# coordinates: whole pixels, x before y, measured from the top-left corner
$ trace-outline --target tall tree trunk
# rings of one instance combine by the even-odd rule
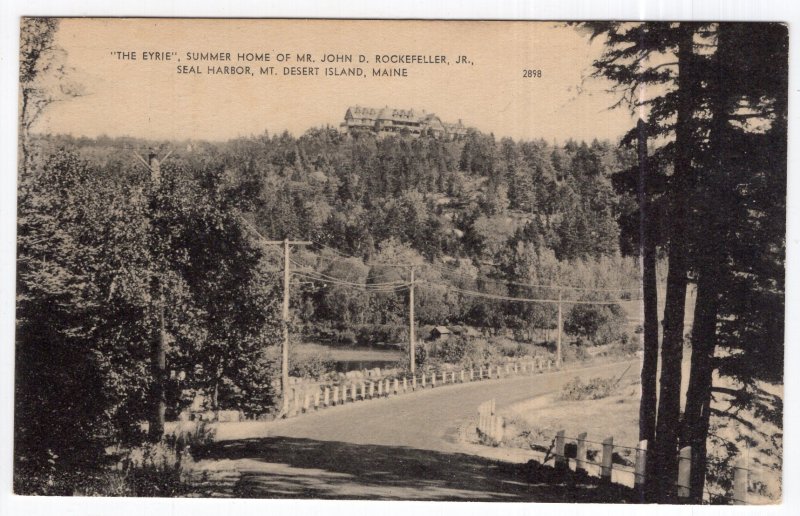
[[[727,196],[727,184],[725,170],[728,117],[726,75],[719,71],[713,75],[713,94],[710,104],[711,128],[708,140],[712,159],[702,178],[700,207],[707,211],[700,216],[705,222],[701,236],[697,235],[696,247],[698,251],[697,262],[698,273],[697,294],[692,332],[692,350],[690,376],[684,418],[682,444],[692,446],[692,458],[690,486],[692,501],[696,503],[702,502],[706,470],[706,447],[709,422],[717,323],[724,267],[725,243],[726,210],[722,209],[720,195]],[[722,63],[731,44],[724,24],[719,24],[717,31],[717,49],[715,59],[718,64]]]
[[[684,429],[682,444],[692,446],[692,458],[690,488],[693,503],[702,503],[706,469],[706,445],[708,430],[714,354],[716,342],[716,327],[719,303],[719,287],[720,279],[714,263],[709,263],[700,270],[697,291],[697,295],[692,332],[692,348],[690,378],[684,417]]]
[[[680,23],[678,49],[677,111],[673,184],[671,194],[669,256],[661,354],[661,369],[655,445],[648,457],[653,459],[656,477],[648,492],[660,502],[667,503],[675,501],[675,483],[678,467],[678,440],[680,420],[681,380],[681,370],[689,248],[687,244],[688,218],[687,198],[691,188],[692,162],[692,126],[694,75],[692,70],[694,29],[692,24]]]
[[[650,197],[647,182],[649,171],[647,165],[647,125],[640,119],[638,126],[639,190],[640,230],[639,241],[642,264],[643,322],[644,337],[641,376],[641,397],[639,411],[639,441],[648,441],[648,446],[653,446],[656,430],[658,349],[659,348],[658,327],[656,261],[656,248],[652,230],[651,213],[649,209]],[[644,478],[652,478],[652,472]]]
[[[151,369],[153,377],[153,383],[151,387],[152,397],[152,403],[149,421],[149,439],[153,442],[157,442],[163,438],[165,422],[166,404],[166,392],[165,387],[167,379],[166,370],[166,334],[164,316],[164,302],[163,288],[160,277],[156,274],[153,278],[152,287],[156,301],[156,316],[158,323],[153,333],[151,345]]]

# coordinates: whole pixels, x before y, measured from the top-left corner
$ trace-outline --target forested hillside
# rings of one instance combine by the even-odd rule
[[[517,142],[470,131],[465,139],[452,142],[429,137],[347,137],[330,128],[312,129],[297,139],[287,134],[244,138],[222,143],[188,142],[148,142],[125,139],[88,139],[52,138],[46,142],[50,150],[73,148],[89,165],[116,176],[143,177],[146,170],[132,154],[156,147],[161,156],[171,153],[163,165],[164,174],[214,176],[236,205],[234,210],[250,222],[244,227],[269,239],[291,238],[312,241],[314,245],[297,250],[297,264],[329,276],[360,284],[380,286],[402,279],[407,272],[376,265],[430,264],[420,271],[423,284],[418,316],[421,324],[461,323],[498,328],[553,328],[555,308],[545,305],[524,307],[454,294],[444,287],[475,288],[497,295],[553,297],[553,289],[536,289],[507,282],[543,285],[561,284],[594,287],[618,286],[637,287],[633,261],[620,258],[631,249],[621,237],[617,219],[631,210],[632,200],[614,193],[609,175],[631,165],[631,155],[610,142],[569,142],[555,146],[543,141]],[[299,322],[307,325],[323,321],[342,330],[358,331],[353,325],[400,325],[405,318],[402,299],[384,292],[365,294],[353,288],[305,282],[292,292],[302,313]],[[280,268],[279,247],[263,247],[274,268]]]

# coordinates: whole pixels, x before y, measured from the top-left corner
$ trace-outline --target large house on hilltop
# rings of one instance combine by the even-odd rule
[[[467,128],[460,119],[457,123],[444,123],[436,114],[423,112],[417,112],[412,109],[406,110],[386,107],[382,108],[373,108],[357,106],[352,106],[347,109],[343,122],[339,125],[341,132],[352,135],[365,132],[372,132],[380,137],[395,134],[408,134],[415,136],[426,134],[451,140],[463,137],[467,132]]]

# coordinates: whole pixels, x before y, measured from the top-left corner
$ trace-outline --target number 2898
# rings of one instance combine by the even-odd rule
[[[542,70],[540,69],[524,69],[522,70],[523,74],[523,78],[541,78],[542,76]]]

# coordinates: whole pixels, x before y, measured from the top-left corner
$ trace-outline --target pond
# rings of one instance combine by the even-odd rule
[[[400,363],[400,357],[392,360],[336,360],[334,369],[336,372],[345,373],[353,371],[367,370],[377,368],[381,368],[381,369],[398,367]]]
[[[404,353],[396,349],[389,349],[362,347],[343,347],[329,346],[317,343],[302,343],[299,348],[299,353],[323,353],[332,358],[335,363],[335,371],[345,373],[351,371],[378,368],[392,368],[397,367],[404,357]]]

